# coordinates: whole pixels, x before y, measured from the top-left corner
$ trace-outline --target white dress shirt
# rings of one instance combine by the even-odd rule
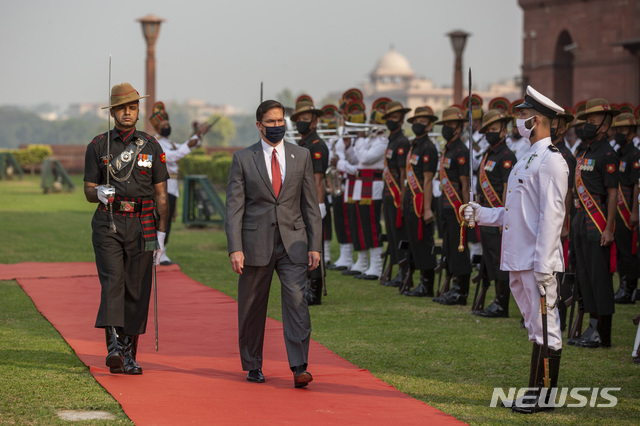
[[[266,166],[270,181],[273,183],[272,170],[271,171],[272,158],[274,147],[270,145],[261,139],[261,142]],[[284,142],[282,141],[275,146],[275,149],[277,153],[277,159],[280,167],[281,175],[281,179],[284,183],[286,168],[286,164]]]

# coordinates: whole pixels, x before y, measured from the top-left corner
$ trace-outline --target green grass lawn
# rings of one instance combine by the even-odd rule
[[[564,346],[559,385],[563,387],[620,387],[617,407],[560,408],[554,412],[529,416],[515,415],[509,410],[489,407],[494,387],[526,387],[531,346],[519,324],[520,315],[512,299],[509,319],[490,320],[471,316],[469,307],[445,307],[426,299],[414,299],[398,295],[397,290],[343,276],[337,272],[327,271],[328,295],[321,306],[310,306],[313,329],[312,337],[338,354],[404,392],[470,424],[637,424],[640,417],[640,365],[633,364],[630,356],[636,329],[630,321],[640,308],[628,305],[618,306],[614,316],[612,348],[591,350]],[[0,424],[62,424],[55,414],[59,409],[102,410],[115,414],[118,422],[129,422],[118,403],[100,387],[59,334],[37,311],[30,300],[15,282],[0,282]],[[27,177],[21,181],[0,181],[0,263],[39,261],[46,262],[93,261],[90,222],[95,205],[84,202],[81,177],[73,176],[78,189],[74,193],[42,194],[37,177]],[[193,279],[237,299],[236,276],[229,266],[224,231],[218,228],[186,229],[179,220],[174,225],[167,254]],[[279,286],[273,285],[268,316],[281,321]],[[337,259],[338,247],[334,241],[332,257]],[[492,288],[487,297],[487,305],[493,296]],[[312,353],[309,368],[313,372]]]

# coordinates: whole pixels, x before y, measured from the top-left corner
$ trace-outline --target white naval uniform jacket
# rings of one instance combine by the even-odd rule
[[[509,177],[505,207],[495,208],[483,208],[477,220],[481,226],[503,226],[501,258],[501,269],[507,271],[522,271],[531,270],[542,273],[564,272],[564,261],[560,236],[565,214],[565,198],[568,188],[568,178],[569,170],[565,160],[556,148],[550,149],[552,143],[550,138],[545,138],[532,145],[524,157],[516,163]]]

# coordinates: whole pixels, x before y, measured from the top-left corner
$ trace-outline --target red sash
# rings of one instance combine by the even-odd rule
[[[444,161],[445,157],[444,152],[440,160],[439,174],[442,187],[445,194],[449,202],[453,207],[455,212],[457,221],[460,225],[461,219],[459,210],[462,205],[462,202],[458,194],[449,181],[448,176],[444,168]]]
[[[503,207],[501,199],[491,184],[484,169],[486,161],[488,156],[488,151],[484,156],[479,169],[479,178],[481,189],[485,198],[489,203],[492,208],[497,207]]]
[[[581,174],[581,167],[584,161],[585,152],[577,161],[575,180],[578,196],[583,207],[587,212],[601,234],[604,232],[607,222],[598,204],[591,195],[585,186]]]
[[[397,183],[394,178],[391,174],[388,165],[388,161],[385,155],[383,175],[388,188],[391,193],[393,197],[394,206],[397,208],[398,212],[396,219],[396,228],[400,228],[402,226],[401,205],[401,196],[400,189]]]
[[[632,253],[634,256],[637,252],[637,232],[635,232],[635,227],[632,227],[630,223],[630,218],[631,214],[626,198],[625,194],[621,185],[619,183],[618,190],[618,200],[617,209],[620,216],[621,217],[626,228],[632,231]]]
[[[408,154],[406,164],[407,181],[413,196],[413,205],[415,214],[419,218],[418,235],[418,240],[422,240],[423,236],[423,222],[422,218],[424,211],[423,189],[416,177],[411,164],[412,148],[411,148]]]

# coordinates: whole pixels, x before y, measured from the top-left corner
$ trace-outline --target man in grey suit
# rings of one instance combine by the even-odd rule
[[[322,245],[322,221],[316,193],[314,176],[309,150],[283,142],[285,131],[284,108],[278,101],[268,100],[258,106],[256,113],[256,125],[261,135],[261,141],[234,154],[229,174],[226,199],[226,231],[229,256],[233,270],[240,275],[238,283],[238,319],[240,355],[243,370],[248,372],[247,381],[261,383],[265,381],[262,371],[262,355],[268,298],[273,272],[277,272],[281,284],[284,337],[290,367],[294,374],[294,387],[303,387],[313,380],[307,369],[308,353],[311,329],[309,310],[304,295],[304,287],[308,271],[318,267]]]

